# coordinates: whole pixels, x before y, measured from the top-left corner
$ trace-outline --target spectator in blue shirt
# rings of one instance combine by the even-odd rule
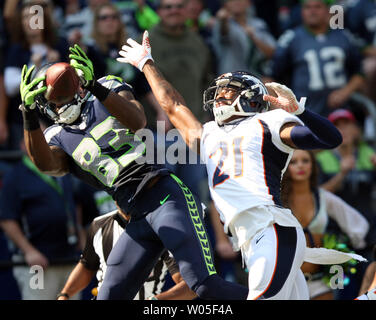
[[[13,273],[18,285],[23,300],[54,300],[61,289],[79,257],[76,216],[71,181],[69,176],[54,178],[41,173],[27,156],[26,152],[21,161],[17,164],[5,175],[0,195],[0,226],[15,247],[12,259],[17,265],[13,269]],[[32,266],[38,266],[43,268],[43,282],[33,289],[30,285],[31,278],[36,275],[30,271]]]
[[[364,84],[364,79],[362,73],[360,52],[348,31],[337,29],[331,29],[329,24],[330,18],[328,0],[304,0],[302,6],[302,14],[303,24],[296,28],[285,32],[279,39],[278,46],[274,55],[272,77],[277,81],[285,81],[290,82],[290,86],[298,98],[307,97],[306,108],[321,114],[326,115],[336,108],[343,106],[353,92],[361,88]]]

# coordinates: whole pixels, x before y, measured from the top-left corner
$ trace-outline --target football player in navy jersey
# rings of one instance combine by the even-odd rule
[[[107,261],[108,269],[97,299],[133,299],[165,248],[171,252],[178,263],[182,276],[189,286],[202,299],[246,299],[248,292],[247,288],[224,280],[217,275],[214,265],[210,245],[203,222],[202,211],[198,197],[192,193],[179,178],[169,172],[163,165],[149,164],[137,160],[145,151],[146,145],[133,133],[145,126],[145,117],[142,105],[134,97],[131,87],[117,78],[110,75],[95,81],[92,63],[80,47],[76,45],[70,49],[70,64],[80,76],[81,84],[72,96],[63,97],[57,101],[51,98],[53,94],[52,88],[47,88],[45,83],[46,73],[50,66],[43,67],[32,75],[34,67],[28,69],[24,65],[20,88],[22,99],[21,109],[23,114],[25,143],[31,159],[42,172],[57,176],[72,173],[84,181],[111,194],[123,211],[130,215],[130,222],[113,249]],[[43,133],[39,126],[37,109],[56,122]]]

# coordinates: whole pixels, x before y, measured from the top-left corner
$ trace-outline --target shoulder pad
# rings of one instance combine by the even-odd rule
[[[132,86],[131,86],[125,82],[124,82],[122,78],[117,76],[112,75],[108,75],[99,79],[98,78],[98,82],[102,84],[104,86],[109,89],[115,89],[121,86],[129,87],[128,88],[129,90],[133,90]]]
[[[58,134],[59,134],[62,129],[63,128],[59,125],[55,124],[49,127],[44,130],[44,135],[47,142],[48,143],[50,142],[52,138]]]

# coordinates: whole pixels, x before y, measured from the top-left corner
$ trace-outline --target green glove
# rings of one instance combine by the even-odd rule
[[[95,81],[93,65],[91,61],[80,47],[79,45],[75,44],[74,47],[70,47],[69,50],[71,53],[69,56],[71,66],[75,68],[78,74],[82,80],[84,80],[83,87],[87,88],[91,87],[94,83]]]
[[[35,64],[28,70],[26,65],[24,65],[22,71],[21,78],[20,91],[22,103],[27,112],[35,108],[35,97],[40,94],[47,90],[47,86],[45,85],[37,89],[31,90],[36,87],[41,82],[45,80],[45,76],[40,76],[42,77],[37,78],[30,82],[31,74],[35,67]]]
[[[69,56],[71,66],[75,68],[77,73],[83,81],[83,87],[85,88],[98,98],[100,101],[104,101],[110,93],[110,90],[100,84],[100,83],[96,81],[94,73],[93,65],[91,61],[87,56],[83,50],[76,44],[75,44],[73,48],[71,46],[69,49],[71,53]]]

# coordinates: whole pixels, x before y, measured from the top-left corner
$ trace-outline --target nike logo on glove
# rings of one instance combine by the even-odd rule
[[[167,200],[170,196],[170,194],[169,194],[162,200],[160,200],[160,205],[163,205]]]

